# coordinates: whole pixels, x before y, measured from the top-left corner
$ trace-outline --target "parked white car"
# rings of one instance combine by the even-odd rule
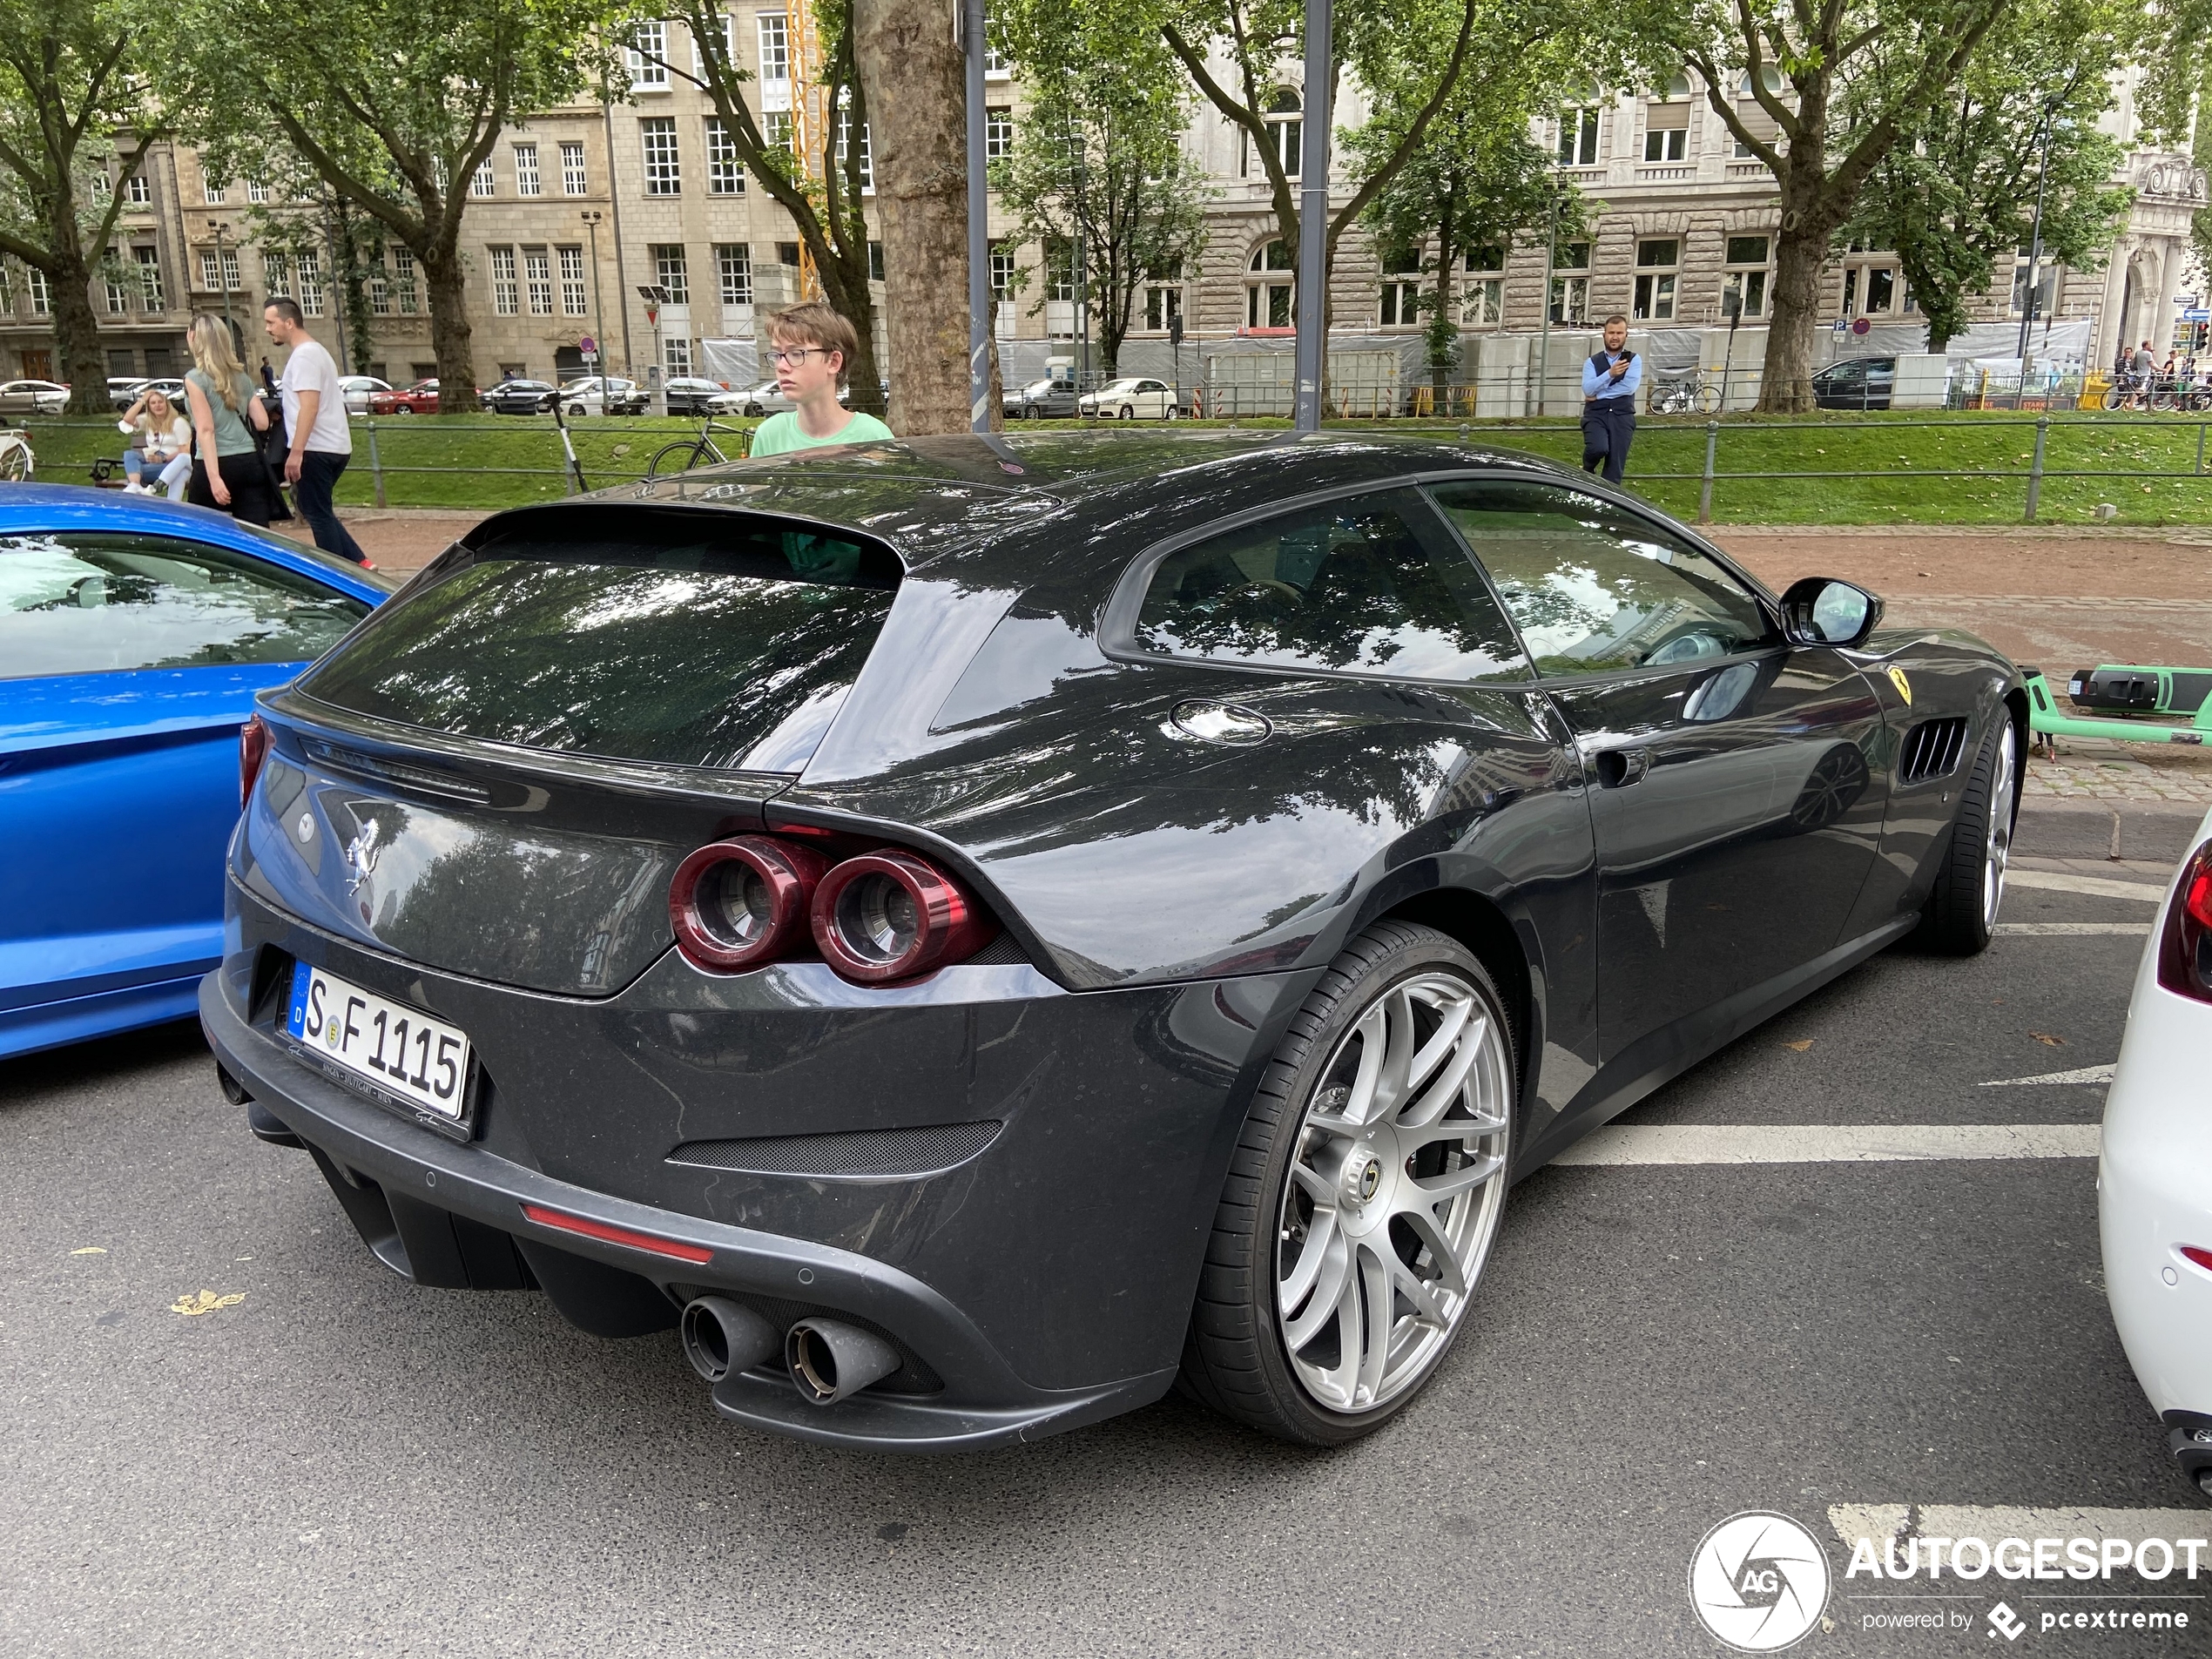
[[[742,406],[741,413],[748,416],[760,416],[791,411],[796,408],[795,401],[781,391],[778,382],[772,379],[749,392],[732,395]],[[850,405],[850,388],[840,388],[838,397],[840,404]]]
[[[369,411],[369,400],[373,394],[395,390],[390,384],[374,377],[364,375],[348,375],[340,377],[339,384],[348,415],[366,415]]]
[[[1126,377],[1113,381],[1079,399],[1080,413],[1103,418],[1176,420],[1181,413],[1175,391],[1161,380],[1139,377]]]
[[[2165,901],[2138,970],[2121,1049],[2106,1107],[2098,1188],[2103,1262],[2109,1304],[2121,1339],[2141,1385],[2164,1423],[2181,1472],[2206,1498],[2212,1498],[2212,1100],[2208,1100],[2204,1061],[2212,1049],[2212,813],[2208,814]]]
[[[560,388],[560,405],[569,416],[595,415],[610,411],[617,415],[635,415],[644,413],[648,401],[644,389],[632,380],[618,377],[583,376],[573,379]],[[603,389],[607,408],[602,408]]]
[[[0,384],[0,416],[19,416],[28,415],[59,415],[65,409],[71,389],[66,385],[39,380],[17,380]]]

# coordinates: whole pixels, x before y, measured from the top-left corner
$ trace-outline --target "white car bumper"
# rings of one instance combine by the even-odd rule
[[[2157,953],[2173,895],[2169,893],[2139,967],[2120,1057],[2105,1114],[2099,1181],[2101,1244],[2108,1299],[2118,1332],[2141,1386],[2170,1429],[2185,1471],[2212,1470],[2212,1271],[2182,1254],[2185,1245],[2212,1252],[2212,1005],[2177,995],[2157,983]],[[2208,814],[2195,841],[2212,836],[2212,814]]]

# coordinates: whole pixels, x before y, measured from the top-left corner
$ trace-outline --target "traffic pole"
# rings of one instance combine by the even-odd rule
[[[1330,158],[1332,0],[1305,0],[1305,41],[1302,123],[1299,242],[1298,263],[1294,410],[1294,428],[1300,433],[1317,432],[1320,424],[1327,293],[1326,226]]]

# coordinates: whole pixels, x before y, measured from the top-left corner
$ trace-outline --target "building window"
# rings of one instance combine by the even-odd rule
[[[680,193],[680,173],[675,120],[673,117],[642,118],[639,122],[646,194],[653,196],[672,196]]]
[[[27,283],[31,303],[31,312],[34,316],[49,316],[51,312],[51,280],[46,273],[34,266],[26,266]]]
[[[523,249],[523,267],[529,314],[536,316],[550,316],[554,310],[554,294],[550,254],[545,247]]]
[[[1246,328],[1291,328],[1294,319],[1294,282],[1290,273],[1292,268],[1291,252],[1284,241],[1274,239],[1255,250],[1248,261]]]
[[[1184,314],[1183,273],[1179,266],[1165,272],[1150,273],[1143,289],[1144,327],[1150,332],[1163,333],[1169,331],[1170,324],[1180,321]]]
[[[780,152],[795,158],[795,132],[792,118],[789,111],[765,112],[760,119],[764,143],[766,149],[772,152]]]
[[[125,183],[125,202],[132,206],[147,206],[151,204],[152,196],[150,181],[141,170],[132,174]]]
[[[718,67],[725,78],[729,78],[736,64],[735,18],[725,11],[720,16],[721,50],[718,57]],[[702,83],[710,81],[706,55],[702,51],[700,34],[694,28],[691,32],[693,76]]]
[[[1461,324],[1481,327],[1502,322],[1504,249],[1501,246],[1490,246],[1467,249],[1462,254],[1462,274],[1460,303]]]
[[[1555,325],[1580,325],[1587,323],[1589,314],[1589,276],[1591,246],[1587,240],[1566,244],[1555,249],[1549,303],[1551,321]]]
[[[585,316],[587,299],[583,249],[579,246],[563,246],[557,249],[560,276],[563,314],[572,317]]]
[[[1014,286],[1017,273],[1017,257],[1012,247],[1001,241],[994,241],[989,247],[989,276],[995,332],[1000,338],[1013,338],[1017,318]]]
[[[203,193],[205,204],[212,205],[221,205],[226,200],[226,187],[225,183],[209,176],[203,176]]]
[[[882,241],[871,239],[868,244],[868,254],[870,280],[874,282],[885,281],[884,250]]]
[[[744,193],[744,178],[734,139],[721,117],[710,115],[705,118],[705,134],[707,161],[707,194],[728,196]]]
[[[752,306],[753,296],[749,244],[717,245],[716,254],[720,301],[725,307],[743,307]]]
[[[1599,158],[1600,111],[1593,106],[1566,110],[1560,115],[1556,158],[1561,166],[1595,165]]]
[[[128,307],[128,293],[125,270],[111,253],[101,264],[107,313],[112,315],[126,315]]]
[[[1779,143],[1777,124],[1757,100],[1750,73],[1747,71],[1740,78],[1737,89],[1738,118],[1749,131],[1772,146]],[[1761,68],[1760,83],[1770,95],[1779,98],[1784,93],[1785,86],[1779,71],[1770,64]],[[1751,148],[1738,138],[1733,145],[1733,158],[1739,160],[1757,159]]]
[[[1764,236],[1728,236],[1724,243],[1725,262],[1723,289],[1723,315],[1727,316],[1731,310],[1730,295],[1742,319],[1764,316],[1768,307],[1770,239]]]
[[[2022,243],[2016,257],[2009,310],[2011,315],[2047,320],[2053,315],[2060,270],[2046,248],[2035,260],[2035,292],[2032,311],[2027,290],[2031,244]]]
[[[298,289],[295,296],[306,315],[319,317],[322,315],[324,306],[323,281],[319,251],[303,250],[297,254],[296,269]]]
[[[985,68],[987,78],[1009,78],[1013,71],[1012,61],[1004,51],[995,47],[987,46],[985,52]]]
[[[688,270],[685,249],[682,245],[656,245],[651,249],[657,273],[657,283],[668,292],[668,303],[674,305],[689,305]]]
[[[513,147],[516,195],[523,197],[536,197],[542,194],[537,145],[534,143],[517,143]]]
[[[559,144],[563,191],[566,195],[579,196],[587,193],[587,178],[583,143],[564,141]]]
[[[1412,248],[1386,252],[1383,257],[1379,321],[1383,327],[1406,327],[1420,322],[1420,249]]]
[[[1045,295],[1049,304],[1072,307],[1076,295],[1075,256],[1072,241],[1062,238],[1050,238],[1045,243]],[[1066,332],[1073,333],[1071,320]]]
[[[396,307],[401,314],[414,314],[417,308],[416,277],[417,268],[413,253],[404,246],[395,244],[389,250],[392,264],[392,284]]]
[[[790,51],[786,13],[779,11],[758,13],[759,78],[763,87],[763,109],[774,103],[787,110],[790,104]]]
[[[489,247],[488,251],[491,273],[494,313],[499,315],[516,315],[518,311],[518,295],[515,253],[513,247]]]
[[[631,30],[631,44],[626,54],[633,90],[665,90],[669,84],[666,57],[666,24],[659,20],[638,23]]]
[[[1643,159],[1647,162],[1679,162],[1685,159],[1691,106],[1691,89],[1687,75],[1676,74],[1663,92],[1655,97],[1646,105]]]
[[[248,179],[246,185],[246,201],[250,204],[266,204],[270,199],[269,188],[266,180]]]
[[[368,287],[372,314],[381,316],[391,315],[394,311],[392,287],[386,263],[386,249],[381,246],[374,249],[369,259]],[[509,271],[511,275],[511,254],[509,254]]]
[[[262,255],[264,272],[264,292],[270,296],[290,293],[288,268],[289,262],[285,253],[264,249]]]
[[[846,164],[853,125],[849,109],[849,91],[840,103],[838,116],[836,159],[840,167]],[[867,125],[863,122],[860,135],[859,169],[863,192],[873,190],[872,142]]]
[[[1674,318],[1681,242],[1676,239],[1640,239],[1636,245],[1636,265],[1632,314],[1636,320],[1668,320]]]
[[[1013,112],[1010,107],[986,107],[985,145],[987,158],[1002,158],[1011,156],[1014,138]]]
[[[663,342],[664,371],[669,379],[688,377],[691,373],[691,354],[690,338],[670,335]]]
[[[496,185],[494,168],[490,158],[488,155],[478,165],[471,178],[470,192],[472,198],[489,198],[495,195]]]
[[[166,309],[158,251],[153,246],[141,246],[132,249],[141,297],[142,309],[149,313],[158,313]]]
[[[1290,88],[1278,88],[1271,95],[1264,115],[1268,145],[1277,157],[1285,178],[1298,178],[1302,149],[1302,107],[1298,94]],[[1264,165],[1254,165],[1250,151],[1249,133],[1240,147],[1239,176],[1266,176]]]
[[[1683,161],[1686,158],[1687,125],[1681,126],[1648,128],[1645,136],[1644,159],[1647,163]]]

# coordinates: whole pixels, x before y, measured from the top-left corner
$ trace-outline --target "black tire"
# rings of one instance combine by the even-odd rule
[[[1507,1173],[1496,1175],[1497,1196],[1484,1212],[1487,1228],[1454,1321],[1399,1392],[1370,1409],[1345,1412],[1320,1404],[1299,1381],[1276,1309],[1279,1272],[1277,1241],[1291,1165],[1305,1139],[1306,1108],[1358,1023],[1398,986],[1418,976],[1445,974],[1467,985],[1503,1041],[1503,1130],[1492,1150],[1501,1158],[1509,1150],[1517,1120],[1518,1037],[1491,976],[1471,952],[1432,927],[1386,921],[1366,929],[1346,947],[1297,1014],[1264,1075],[1240,1135],[1212,1227],[1184,1352],[1179,1386],[1184,1393],[1239,1423],[1286,1441],[1313,1447],[1339,1446],[1371,1433],[1409,1405],[1433,1378],[1461,1329],[1495,1230]]]
[[[1923,917],[1919,936],[1928,948],[1945,954],[1968,956],[1985,951],[1993,937],[2019,799],[2019,751],[2017,732],[2008,711],[2001,709],[1999,721],[1984,741],[1961,790],[1959,810]]]
[[[655,453],[648,463],[647,479],[671,475],[713,461],[714,457],[704,441],[679,441],[668,444]]]

